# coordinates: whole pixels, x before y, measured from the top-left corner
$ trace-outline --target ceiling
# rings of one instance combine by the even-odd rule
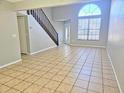
[[[81,3],[95,1],[100,1],[98,0],[5,0],[3,1],[8,1],[12,3],[14,7],[15,10],[25,10],[39,8],[47,7],[51,7],[60,6],[73,4],[77,3]]]
[[[13,3],[23,1],[25,0],[5,0]]]

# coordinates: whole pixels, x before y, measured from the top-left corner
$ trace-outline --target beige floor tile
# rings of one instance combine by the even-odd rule
[[[5,68],[10,69],[16,66],[15,64],[11,65],[10,65]]]
[[[0,93],[4,93],[10,89],[10,88],[4,85],[0,85]]]
[[[29,70],[30,69],[23,67],[19,66],[15,68],[14,69],[14,70],[21,71],[21,72],[25,72]]]
[[[102,72],[94,71],[93,71],[91,75],[91,76],[98,77],[102,77]]]
[[[64,93],[69,93],[71,90],[73,85],[65,84],[66,83],[61,83],[59,87],[58,87],[56,91]]]
[[[87,93],[103,93],[103,89],[105,93],[118,93],[117,84],[110,62],[109,58],[108,58],[106,50],[101,48],[80,47],[76,47],[68,46],[65,45],[63,46],[51,49],[47,51],[33,55],[23,55],[22,58],[23,59],[21,63],[17,63],[4,68],[0,69],[0,92],[5,93],[7,93],[3,91],[6,91],[9,93],[19,93],[16,90],[20,90],[21,91],[25,90],[25,92],[30,93],[35,93],[35,91],[39,90],[39,87],[41,87],[39,93],[70,93],[71,91],[74,93],[78,92],[79,93],[85,93],[85,91],[88,87],[88,89]],[[90,79],[90,83],[88,86],[89,78]],[[54,82],[62,82],[59,84]],[[104,85],[104,89],[103,88],[102,90],[102,85]],[[76,78],[77,82],[74,82]],[[102,81],[101,77],[102,79],[103,77],[103,83]],[[12,87],[10,90],[9,87]],[[14,91],[13,88],[16,89]],[[82,71],[81,72],[81,73],[78,72]],[[28,82],[23,82],[26,81]]]
[[[107,87],[109,86],[104,86],[104,93],[120,93],[118,89],[119,88]]]
[[[61,71],[57,74],[60,75],[64,75],[64,76],[68,74],[70,72],[68,71]]]
[[[87,93],[99,93],[97,92],[93,92],[95,91],[88,90]]]
[[[104,74],[103,78],[105,79],[116,80],[115,76],[110,74]]]
[[[102,73],[102,72],[101,68],[94,68],[93,67],[92,72],[95,72]]]
[[[104,85],[112,87],[118,87],[117,82],[114,80],[104,79]]]
[[[61,82],[65,77],[60,75],[56,75],[51,79],[53,80]]]
[[[4,93],[22,93],[20,91],[13,89],[11,89],[6,92]]]
[[[76,78],[77,78],[78,74],[79,73],[70,72],[67,76],[67,77]]]
[[[88,81],[81,80],[77,80],[74,86],[80,87],[83,88],[88,88]]]
[[[74,87],[71,92],[72,93],[86,93],[86,89],[85,89],[78,87]]]
[[[5,67],[0,69],[0,73],[4,73],[2,72],[9,70],[9,67],[8,69],[9,65],[8,67]]]
[[[37,93],[54,93],[54,90],[49,89],[45,88],[43,88]]]
[[[72,85],[75,83],[76,79],[75,77],[75,79],[70,77],[67,77],[61,82]]]
[[[102,84],[102,78],[100,77],[93,77],[93,75],[90,79],[90,82]]]
[[[4,84],[10,87],[12,87],[16,85],[22,81],[23,80],[16,79],[12,79],[12,80]]]
[[[40,76],[40,77],[44,75],[46,72],[40,71],[37,72],[32,75]]]
[[[106,70],[112,70],[112,67],[107,66],[103,66],[103,69]]]
[[[15,78],[18,77],[18,76],[23,74],[23,72],[19,72],[15,71],[16,72],[10,74],[8,75]]]
[[[90,81],[89,88],[87,89],[94,91],[94,92],[103,93],[103,91],[102,84],[92,83]]]
[[[61,93],[63,92],[56,91],[53,93]]]
[[[13,87],[14,88],[20,91],[22,91],[27,88],[32,84],[24,81],[22,81],[22,82]]]
[[[2,74],[7,75],[14,73],[15,73],[15,71],[10,69],[8,70],[3,72]]]
[[[0,78],[0,84],[6,84],[4,83],[8,82],[14,78],[7,76],[3,76],[5,77]]]
[[[19,79],[24,80],[29,77],[31,76],[31,74],[25,73],[21,75],[15,78]]]
[[[50,73],[47,73],[43,75],[43,78],[52,79],[50,78],[54,77],[54,74]]]
[[[115,73],[111,70],[103,70],[103,74],[113,74]]]
[[[49,71],[51,69],[49,67],[45,67],[41,69],[44,71]]]
[[[0,79],[5,78],[3,77],[7,77],[6,76],[0,73]]]
[[[25,73],[33,74],[37,72],[39,70],[32,69],[30,70],[29,70]]]
[[[84,80],[85,81],[89,81],[90,76],[86,75],[79,75],[78,79]]]
[[[93,69],[90,67],[83,67],[82,70],[86,70],[91,71]],[[90,64],[92,64],[91,62]]]
[[[56,72],[52,72],[52,73],[52,74],[56,75],[58,73]],[[51,73],[51,72],[47,71],[49,72],[47,73]]]
[[[39,79],[41,77],[37,76],[32,75],[32,76],[29,77],[24,80],[25,81],[32,83]]]
[[[74,73],[79,73],[81,69],[75,69],[75,68],[70,71]]]
[[[33,69],[40,70],[44,67],[42,66],[38,66],[38,65]],[[40,62],[39,65],[41,64]]]
[[[25,90],[24,89],[24,93],[38,93],[40,91],[41,87],[42,86],[40,86],[33,84]]]
[[[49,82],[44,86],[47,88],[54,90],[59,86],[60,82],[55,81],[51,81]]]
[[[85,75],[91,75],[91,71],[87,70],[84,70],[80,72],[82,73],[80,74]]]
[[[60,70],[53,68],[55,69],[50,70],[49,73],[56,73]]]
[[[41,78],[39,79],[33,83],[36,84],[40,86],[43,86],[47,84],[50,80],[45,78]]]

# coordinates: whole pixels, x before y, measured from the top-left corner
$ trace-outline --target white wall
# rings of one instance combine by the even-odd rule
[[[102,24],[100,36],[100,40],[98,41],[90,41],[78,40],[77,37],[78,26],[78,22],[77,18],[79,11],[84,4],[87,4],[85,3],[72,5],[66,6],[57,7],[53,8],[53,19],[57,21],[62,21],[66,20],[71,19],[71,44],[87,45],[100,46],[106,46],[108,33],[109,16],[110,6],[110,0],[100,0],[102,1],[94,2],[93,3],[97,4],[101,7],[102,13]]]
[[[63,44],[63,38],[64,26],[64,22],[58,22],[54,20],[53,21],[53,17],[52,8],[43,8],[43,10],[47,16],[54,27],[57,32],[58,32],[59,39],[59,43],[60,45]]]
[[[34,18],[32,15],[29,15],[28,18],[29,32],[30,47],[30,53],[33,54],[33,53],[41,51],[48,48],[55,47],[56,46],[54,42],[53,41],[44,30]]]
[[[19,40],[18,29],[17,20],[16,13],[12,11],[12,8],[10,4],[6,2],[0,2],[0,66],[3,66],[4,65],[18,60],[21,59],[20,52],[20,47]]]
[[[113,0],[112,3],[111,11],[110,20],[109,36],[108,39],[108,51],[113,63],[113,65],[114,65],[117,76],[122,89],[122,93],[124,93],[124,0]]]

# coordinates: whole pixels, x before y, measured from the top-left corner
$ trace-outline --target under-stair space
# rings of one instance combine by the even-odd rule
[[[58,47],[59,43],[58,34],[55,29],[46,15],[42,9],[35,9],[33,10],[29,10],[27,11],[28,15],[32,15],[41,26],[48,34]]]

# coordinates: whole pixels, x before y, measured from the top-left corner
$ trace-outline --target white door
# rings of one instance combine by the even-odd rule
[[[64,43],[66,44],[70,44],[70,21],[66,21],[68,22],[65,22],[65,26],[64,39]]]
[[[27,41],[26,28],[25,17],[21,16],[22,17],[17,17],[18,21],[18,25],[19,35],[20,43],[20,47],[21,53],[27,54],[28,53],[27,50],[28,46],[27,48]]]

